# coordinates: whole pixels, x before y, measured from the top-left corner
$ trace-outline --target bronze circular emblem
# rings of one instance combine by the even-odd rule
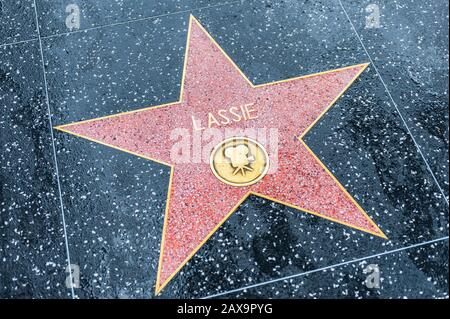
[[[235,186],[246,186],[254,184],[265,176],[269,167],[269,160],[267,152],[261,144],[251,139],[244,137],[232,137],[221,142],[212,150],[210,158],[210,166],[215,176],[224,183]]]

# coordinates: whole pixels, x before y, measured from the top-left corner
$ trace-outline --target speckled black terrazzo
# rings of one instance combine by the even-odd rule
[[[23,298],[53,298],[66,296],[67,290],[64,285],[65,269],[67,265],[59,198],[55,174],[47,111],[45,103],[41,62],[38,46],[34,43],[0,47],[0,143],[1,147],[0,162],[0,297]]]
[[[146,19],[144,18],[170,15],[174,13],[194,10],[226,4],[240,3],[240,0],[181,0],[159,1],[134,0],[132,1],[109,1],[87,0],[80,0],[69,2],[62,0],[53,1],[37,0],[37,5],[39,12],[39,22],[41,30],[43,36],[49,36],[69,31],[64,23],[67,15],[66,10],[67,5],[73,3],[77,4],[82,15],[82,21],[80,21],[80,30],[88,29],[111,24],[122,23],[131,20]]]
[[[249,289],[224,296],[224,298],[304,298],[308,299],[315,298],[330,298],[334,299],[349,298],[397,298],[401,297],[406,298],[448,298],[448,243],[449,242],[432,244],[400,252],[362,260],[354,263],[316,272],[256,289]],[[366,275],[363,269],[370,269],[377,266],[380,275],[378,287],[366,285]],[[441,268],[447,269],[444,273]]]
[[[0,45],[4,44],[17,42],[32,39],[37,37],[35,18],[35,13],[33,5],[33,0],[0,0]]]
[[[43,43],[48,73],[50,103],[55,114],[55,125],[68,123],[82,119],[87,119],[174,101],[179,98],[181,72],[182,68],[188,18],[188,14],[180,14],[159,19],[120,26],[114,26],[71,35],[45,39]]]
[[[107,297],[128,298],[148,298],[153,292],[159,254],[159,248],[162,232],[165,203],[170,170],[165,166],[146,160],[74,137],[57,134],[64,146],[59,144],[58,158],[64,167],[61,171],[62,187],[64,191],[63,198],[67,208],[66,215],[67,229],[72,263],[80,265],[80,275],[81,288],[76,291],[79,298],[103,298]]]
[[[219,296],[225,298],[448,298],[448,206],[373,67],[369,67],[304,140],[364,208],[389,238],[384,240],[254,196],[250,197],[213,236],[162,292],[160,298],[193,298],[211,296],[251,285],[308,271],[308,275]],[[65,285],[67,258],[45,96],[39,42],[35,41],[8,46],[1,44],[36,38],[33,7],[21,1],[26,10],[0,0],[0,138],[2,149],[0,156],[0,298],[72,297]],[[146,20],[107,26],[119,22],[226,3],[232,1],[76,1],[84,13],[80,29],[96,29],[64,35],[65,1],[37,1],[37,5],[53,123],[57,125],[178,100],[189,11]],[[55,132],[55,141],[71,262],[80,266],[81,282],[75,293],[78,298],[153,298],[169,173],[165,166],[69,135]],[[439,183],[445,189],[448,185],[448,2],[435,0],[413,1],[387,1],[379,3],[382,12],[381,29],[364,28],[367,2],[343,1],[344,6],[380,72]],[[338,1],[246,1],[193,11],[198,19],[251,80],[257,84],[364,62],[368,59]],[[377,264],[381,272],[381,285],[378,290],[365,287],[363,268],[369,264]],[[364,257],[423,243],[441,238],[438,242],[370,258]],[[359,258],[364,260],[323,271],[318,269]],[[27,33],[20,21],[27,21]]]
[[[422,150],[444,191],[448,198],[448,153],[449,139],[448,122],[449,118],[448,103],[448,76],[449,72],[448,47],[448,29],[443,21],[448,21],[448,1],[383,1],[378,4],[382,15],[380,23],[382,27],[378,29],[369,29],[364,26],[365,21],[359,18],[365,7],[374,1],[342,1],[360,36],[397,104]]]

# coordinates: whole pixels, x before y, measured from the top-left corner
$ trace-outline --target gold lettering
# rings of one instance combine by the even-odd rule
[[[230,107],[229,110],[230,113],[234,116],[236,117],[232,119],[234,122],[238,122],[241,121],[241,116],[239,114],[235,113],[238,109],[237,107]]]
[[[244,120],[247,120],[246,112],[244,106],[245,105],[241,105],[240,107]]]
[[[194,117],[195,116],[191,116],[193,124],[194,130],[201,131],[199,130],[203,130],[206,128],[201,127],[201,123],[199,128],[197,125],[197,123]]]
[[[218,111],[218,115],[226,121],[221,121],[222,126],[223,125],[226,125],[230,123],[230,119],[226,116],[227,111],[223,109],[221,109]]]
[[[210,128],[214,126],[218,126],[218,127],[230,124],[233,122],[239,122],[243,120],[250,120],[258,118],[257,110],[254,106],[254,103],[250,103],[236,107],[236,106],[229,107],[228,109],[220,109],[216,112],[211,112],[207,113],[207,127]],[[197,119],[193,115],[191,116],[194,130],[197,131],[205,130],[205,127],[202,126],[202,121]]]
[[[250,121],[250,119],[254,119],[258,118],[258,115],[252,116],[252,114],[250,113],[256,112],[256,109],[251,108],[252,105],[254,105],[254,103],[249,103],[251,104],[247,104],[246,103],[245,108],[247,112],[247,116]]]
[[[214,124],[218,126],[220,126],[220,124],[216,119],[212,113],[208,113],[208,128],[211,128],[212,126],[212,124]]]

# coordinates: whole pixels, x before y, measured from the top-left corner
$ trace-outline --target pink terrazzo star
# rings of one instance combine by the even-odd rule
[[[202,27],[196,19],[191,16],[180,101],[173,103],[61,126],[57,129],[146,158],[159,161],[172,167],[167,203],[156,288],[157,294],[165,286],[249,194],[255,194],[299,209],[306,212],[385,238],[383,233],[312,152],[301,138],[368,65],[357,65],[331,71],[263,85],[254,86],[242,73]],[[221,128],[278,128],[278,154],[272,154],[267,150],[271,159],[277,156],[279,167],[252,186],[238,187],[227,185],[214,176],[208,162],[176,164],[171,158],[171,150],[175,142],[170,136],[174,129],[183,128],[193,133],[194,129],[192,117],[203,118],[210,112],[215,113],[219,110],[252,103],[257,118],[221,126]]]

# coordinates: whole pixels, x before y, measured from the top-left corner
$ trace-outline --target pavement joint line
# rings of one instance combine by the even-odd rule
[[[199,299],[210,299],[215,298],[229,294],[239,292],[250,289],[291,279],[303,276],[310,274],[344,266],[350,264],[363,261],[369,259],[378,257],[419,247],[443,241],[448,240],[450,236],[445,236],[439,238],[399,248],[388,251],[359,258],[327,266],[316,269],[295,274],[278,278],[255,284],[246,286],[207,296]]]
[[[195,11],[198,11],[211,8],[229,5],[240,3],[242,5],[244,1],[240,0],[235,1],[229,2],[212,5],[189,9],[158,15],[124,21],[94,27],[67,32],[58,33],[46,36],[40,36],[41,39],[48,39],[66,35],[74,34],[99,29],[136,22],[148,20],[155,19],[162,17]],[[3,47],[35,41],[39,41],[38,37],[30,39],[12,42],[8,43],[0,44],[0,48]]]
[[[145,17],[136,19],[132,19],[124,21],[117,22],[105,25],[98,26],[66,32],[53,34],[54,35],[42,36],[41,39],[48,39],[68,35],[96,30],[115,26],[124,25],[136,22],[151,20],[168,16],[197,11],[213,8],[230,5],[239,3],[243,4],[241,0],[234,1],[217,4],[190,9],[187,9],[158,15]]]
[[[24,40],[13,42],[2,44],[0,44],[0,48],[2,47],[11,46],[19,44],[27,43],[29,42],[38,41],[38,38],[32,38],[30,39]]]
[[[439,183],[426,158],[422,151],[420,146],[417,142],[400,110],[399,109],[397,104],[393,98],[389,89],[388,88],[369,53],[366,48],[359,34],[356,29],[345,8],[341,0],[338,0],[343,11],[354,32],[371,63],[383,86],[394,106],[394,107],[407,130],[407,131],[416,147],[420,155],[425,163],[428,170],[431,174],[434,181],[443,197],[443,198],[447,205],[447,210],[449,206],[448,199]]]
[[[42,65],[43,78],[44,82],[45,96],[47,107],[51,138],[52,142],[53,156],[53,160],[55,165],[55,169],[58,188],[59,198],[61,213],[64,236],[65,242],[65,249],[66,251],[70,282],[73,283],[71,268],[71,264],[69,247],[67,233],[63,202],[62,195],[60,179],[55,143],[51,111],[49,100],[47,80],[45,69],[45,63],[43,51],[42,41],[40,35],[37,7],[36,0],[33,0],[38,38],[39,42],[40,54]],[[71,283],[71,287],[70,285],[72,299],[75,299],[74,287]]]
[[[206,6],[190,9],[183,10],[181,11],[171,12],[164,14],[135,19],[109,24],[68,32],[58,33],[46,36],[40,36],[41,39],[48,39],[57,37],[67,35],[78,33],[85,32],[92,30],[100,29],[118,25],[122,25],[130,23],[148,20],[155,19],[162,17],[195,11],[198,11],[211,8],[229,5],[240,3],[241,5],[245,2],[242,0],[237,0],[235,1]],[[39,41],[38,37],[32,38],[24,40],[0,44],[0,48],[30,42]]]

